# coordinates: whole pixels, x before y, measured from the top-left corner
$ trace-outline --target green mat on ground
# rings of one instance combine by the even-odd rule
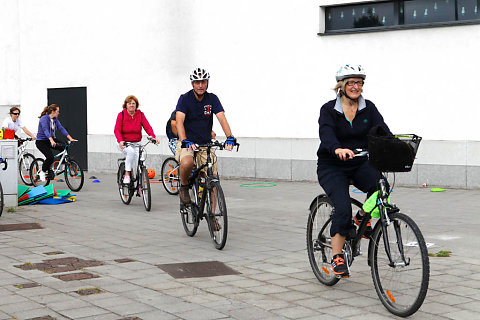
[[[56,190],[56,196],[60,197],[64,197],[70,194],[71,191],[69,190]]]
[[[30,191],[30,187],[22,185],[18,185],[18,198],[20,198],[25,194]]]
[[[54,193],[54,185],[52,184],[49,185],[44,187],[47,192],[47,193],[39,197],[36,197],[28,199],[18,203],[18,205],[23,205],[38,201],[49,197],[53,197]]]

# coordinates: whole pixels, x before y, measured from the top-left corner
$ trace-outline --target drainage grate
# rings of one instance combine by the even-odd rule
[[[20,224],[12,224],[0,225],[0,232],[7,231],[13,231],[28,230],[39,229],[43,229],[43,227],[38,223],[22,223]]]
[[[218,261],[207,261],[205,262],[182,263],[168,264],[162,264],[156,266],[164,271],[174,278],[186,278],[209,277],[227,275],[235,275],[241,273],[227,266],[223,263]]]
[[[94,260],[85,260],[73,257],[66,257],[62,258],[43,260],[43,263],[26,263],[22,265],[16,265],[14,266],[23,270],[34,270],[34,269],[46,272],[47,273],[60,273],[73,271],[80,270],[84,268],[104,265],[104,263],[100,261]]]
[[[97,278],[100,276],[96,275],[86,272],[81,272],[79,273],[74,273],[59,275],[55,275],[54,277],[59,279],[63,281],[71,281],[88,279]]]

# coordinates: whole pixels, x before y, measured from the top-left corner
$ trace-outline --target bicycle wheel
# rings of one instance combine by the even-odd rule
[[[333,206],[330,200],[325,196],[323,197],[319,196],[310,207],[310,213],[308,218],[306,238],[309,261],[316,278],[322,283],[329,286],[335,285],[339,280],[333,272],[331,265],[332,253],[330,231],[332,216]]]
[[[2,184],[0,182],[0,216],[2,215],[4,207],[4,197]]]
[[[163,162],[161,170],[162,183],[165,189],[169,194],[173,195],[177,195],[179,192],[180,183],[179,174],[179,165],[177,161],[173,157],[169,157]]]
[[[151,209],[151,192],[150,183],[147,170],[145,167],[141,167],[141,171],[140,176],[141,180],[140,181],[141,193],[146,211],[150,211]]]
[[[74,160],[69,159],[71,160],[66,161],[65,166],[64,175],[66,183],[71,190],[74,191],[80,191],[84,183],[84,174],[83,170],[78,163]]]
[[[19,162],[19,172],[22,182],[26,185],[32,185],[32,183],[30,177],[30,167],[33,162],[35,158],[32,154],[28,153],[25,153],[20,157]]]
[[[117,182],[119,190],[120,197],[123,203],[127,205],[131,202],[133,195],[134,191],[131,187],[131,183],[127,185],[123,183],[123,177],[125,173],[125,164],[123,161],[119,166],[119,168],[117,172]]]
[[[425,298],[427,292],[429,280],[429,261],[428,254],[425,242],[420,230],[413,220],[407,216],[401,213],[392,213],[390,216],[391,223],[388,227],[387,225],[385,235],[380,225],[376,226],[371,241],[369,256],[372,276],[377,294],[385,307],[392,313],[398,316],[406,317],[416,312],[422,304]],[[393,265],[391,265],[386,253],[385,242],[386,238],[389,245]],[[403,249],[405,260],[403,260],[401,253]]]
[[[32,184],[35,186],[41,185],[46,186],[50,183],[51,177],[50,177],[52,173],[50,169],[48,173],[46,173],[46,177],[45,181],[41,181],[39,176],[39,172],[42,170],[42,166],[44,162],[44,160],[40,158],[36,158],[32,163],[30,167],[29,173]]]
[[[190,190],[190,197],[192,202],[188,205],[180,204],[180,212],[183,226],[185,231],[188,236],[192,237],[196,234],[199,224],[199,209],[198,204],[199,206],[199,199],[197,198],[198,190],[195,184]]]
[[[206,201],[207,205],[207,220],[210,233],[212,239],[214,244],[215,248],[219,250],[223,249],[226,243],[228,230],[228,224],[227,211],[224,194],[219,182],[212,182],[212,188],[208,190],[204,190],[203,193],[207,192],[207,197]]]

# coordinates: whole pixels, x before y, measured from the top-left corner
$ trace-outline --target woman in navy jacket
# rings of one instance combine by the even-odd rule
[[[377,183],[381,174],[371,167],[365,157],[354,157],[354,150],[358,148],[367,148],[368,144],[367,137],[369,131],[372,127],[380,125],[390,132],[381,115],[373,103],[363,98],[362,94],[364,81],[366,77],[364,69],[358,65],[346,65],[341,67],[336,76],[337,84],[334,89],[337,93],[337,98],[324,104],[320,110],[319,127],[319,134],[321,142],[317,154],[318,158],[317,167],[317,172],[319,183],[332,201],[335,208],[330,232],[332,243],[332,267],[336,275],[345,277],[349,276],[342,251],[345,239],[351,228],[352,211],[350,202],[349,187],[350,181],[353,181],[354,186],[369,195],[377,190]],[[360,210],[355,217],[355,223],[360,224],[364,213]],[[371,231],[370,223],[367,231]]]
[[[63,147],[57,145],[58,141],[56,139],[56,131],[58,130],[71,141],[79,141],[72,138],[67,131],[61,124],[58,118],[60,111],[59,105],[52,104],[46,107],[45,107],[40,116],[37,135],[36,146],[42,152],[46,158],[42,166],[42,169],[39,173],[40,180],[44,182],[46,178],[45,176],[54,160],[53,149],[63,151]]]

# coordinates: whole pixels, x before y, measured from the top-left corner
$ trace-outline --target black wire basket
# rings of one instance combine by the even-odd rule
[[[407,172],[411,171],[419,145],[422,139],[422,138],[414,134],[383,135],[369,134],[368,138],[369,162],[372,167],[382,172]]]

